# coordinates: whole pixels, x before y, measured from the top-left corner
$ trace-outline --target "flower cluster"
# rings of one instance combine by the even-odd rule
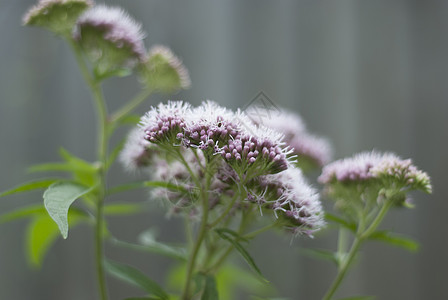
[[[266,174],[279,172],[287,169],[289,163],[287,156],[289,150],[283,146],[282,135],[272,130],[262,127],[255,126],[249,122],[244,123],[244,114],[240,112],[235,113],[210,101],[204,102],[200,107],[192,108],[187,104],[179,101],[153,107],[142,119],[140,125],[146,133],[145,139],[153,143],[170,147],[181,144],[186,147],[191,147],[203,150],[207,158],[220,154],[240,175],[244,174],[250,177]]]
[[[119,158],[126,170],[133,171],[149,166],[152,162],[152,158],[156,150],[152,147],[150,142],[145,139],[145,132],[141,128],[137,127],[130,132],[128,136],[125,144],[120,154]]]
[[[164,181],[181,180],[184,188],[188,190],[194,189],[195,183],[190,176],[202,180],[207,176],[211,178],[208,187],[210,209],[219,204],[227,205],[222,201],[238,195],[243,188],[247,190],[247,198],[235,201],[235,208],[246,209],[248,202],[257,203],[261,207],[270,209],[282,220],[281,224],[295,228],[295,232],[310,233],[323,226],[323,214],[318,195],[304,179],[301,171],[291,164],[292,151],[283,141],[284,135],[262,125],[256,125],[241,111],[234,112],[211,101],[204,102],[196,108],[180,101],[171,101],[153,108],[142,117],[137,133],[131,134],[121,157],[126,166],[138,167],[151,158],[156,158],[161,161],[153,161],[152,179]],[[168,198],[172,202],[183,203],[175,207],[188,207],[195,199],[186,200],[181,194],[169,192]],[[175,161],[168,161],[146,149],[159,149],[166,153],[171,153],[171,158]],[[191,170],[187,170],[186,165],[192,165]],[[207,169],[206,165],[211,165],[213,169]],[[160,188],[156,193],[161,194]],[[203,181],[202,186],[207,185]]]
[[[308,132],[304,123],[299,115],[282,110],[270,110],[266,108],[254,107],[247,110],[247,113],[255,124],[262,124],[284,134],[284,143],[292,148],[292,153],[298,157],[297,161],[297,165],[301,168],[305,170],[316,167],[322,167],[331,160],[332,152],[329,142],[325,139],[314,135]]]
[[[277,174],[273,174],[259,177],[252,185],[256,192],[248,194],[248,200],[268,209],[273,210],[276,217],[284,221],[287,227],[291,228],[297,233],[303,233],[310,235],[325,225],[322,208],[317,191],[308,184],[303,175],[301,170],[295,167],[291,167],[284,171]]]
[[[326,192],[335,199],[337,199],[339,204],[345,207],[357,205],[347,200],[354,198],[373,206],[380,204],[384,198],[390,198],[397,205],[401,205],[405,204],[406,198],[406,192],[412,190],[421,190],[431,194],[431,185],[429,176],[415,167],[410,159],[404,160],[392,153],[380,153],[373,151],[371,152],[364,152],[357,154],[352,157],[339,160],[332,163],[323,168],[322,174],[319,176],[318,181],[325,185]]]
[[[140,123],[140,126],[146,134],[144,138],[149,142],[170,147],[177,143],[182,139],[185,126],[185,119],[187,114],[191,112],[190,105],[181,101],[169,101],[168,104],[160,104],[156,107],[154,107],[143,116]]]

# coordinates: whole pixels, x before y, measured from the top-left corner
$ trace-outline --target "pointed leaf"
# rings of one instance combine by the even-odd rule
[[[158,296],[157,298],[153,297],[133,297],[129,298],[125,298],[124,300],[160,300],[160,299]]]
[[[147,230],[139,235],[138,239],[140,243],[146,247],[149,251],[163,255],[183,260],[187,259],[186,258],[186,252],[185,248],[172,246],[158,241],[156,239],[155,233],[151,230]]]
[[[110,203],[112,204],[108,204],[104,205],[103,213],[108,216],[123,215],[127,215],[134,214],[139,212],[143,212],[141,203]]]
[[[67,217],[70,206],[75,200],[83,196],[93,189],[76,183],[65,181],[61,181],[53,184],[46,190],[43,196],[44,200],[44,204],[46,209],[51,217],[57,224],[64,239],[66,239],[68,235],[68,222]]]
[[[338,300],[373,300],[377,297],[371,296],[353,296],[355,297],[342,298]]]
[[[314,249],[302,248],[301,251],[302,254],[321,260],[325,260],[330,261],[338,265],[338,260],[337,253],[335,253],[331,251],[323,249]]]
[[[156,296],[162,299],[169,299],[168,294],[160,287],[158,283],[150,279],[144,274],[140,271],[128,265],[122,264],[108,260],[105,260],[105,269],[113,276],[126,282],[137,286],[141,288],[147,292]]]
[[[356,224],[352,223],[349,222],[340,217],[333,214],[327,213],[325,213],[325,219],[328,221],[339,224],[340,225],[343,227],[348,229],[353,232],[356,232]]]
[[[151,245],[141,245],[127,242],[116,239],[111,239],[112,242],[117,246],[143,252],[154,253],[162,255],[182,261],[186,261],[186,251],[182,248],[178,248],[167,245],[160,243],[155,244]]]
[[[96,175],[97,167],[90,163],[82,159],[77,157],[66,150],[61,148],[59,152],[61,156],[72,168],[72,172],[75,179],[81,183],[86,185],[91,186],[95,185],[97,179]]]
[[[369,239],[374,240],[380,241],[399,247],[403,248],[409,251],[414,252],[418,251],[419,247],[419,243],[414,240],[411,238],[401,235],[395,234],[391,232],[387,231],[377,231],[370,235]]]
[[[40,205],[35,205],[29,206],[22,208],[17,209],[7,213],[0,216],[0,224],[6,223],[11,221],[32,216],[41,215],[47,215],[46,211],[43,205],[39,204]]]
[[[37,189],[47,188],[52,184],[58,180],[57,178],[44,178],[46,179],[42,179],[34,180],[21,184],[1,193],[0,192],[0,197],[2,197],[13,194],[25,192]]]
[[[220,237],[224,240],[232,244],[237,251],[238,251],[248,264],[264,281],[268,282],[263,276],[260,270],[253,259],[248,252],[238,241],[239,239],[243,240],[245,239],[241,237],[235,232],[233,230],[231,234],[229,233],[230,229],[215,229],[215,230]]]
[[[0,216],[0,224],[2,224],[24,218],[33,217],[41,215],[45,215],[48,216],[47,210],[45,208],[43,204],[37,204],[19,208],[15,210],[6,213]],[[86,213],[80,209],[72,208],[70,212],[74,215],[80,216],[87,217]]]
[[[172,190],[181,192],[186,193],[188,192],[184,187],[173,184],[168,182],[160,181],[140,181],[142,182],[137,182],[129,183],[117,186],[110,189],[107,192],[109,195],[135,189],[147,187],[160,187]]]
[[[205,279],[205,284],[204,291],[202,295],[201,300],[219,300],[219,297],[217,289],[216,281],[214,277],[212,276],[206,276]]]

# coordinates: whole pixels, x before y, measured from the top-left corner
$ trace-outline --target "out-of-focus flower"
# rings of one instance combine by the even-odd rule
[[[413,190],[421,190],[428,193],[431,193],[431,185],[429,177],[426,173],[419,170],[413,165],[411,160],[403,160],[393,153],[380,153],[372,151],[356,154],[352,157],[339,160],[332,163],[324,167],[321,175],[319,176],[318,181],[325,185],[325,190],[332,198],[336,199],[338,204],[342,207],[348,207],[352,210],[357,204],[355,203],[361,201],[370,205],[375,206],[383,202],[384,199],[392,201],[397,205],[406,205],[406,192]]]
[[[249,201],[257,204],[263,207],[273,210],[277,218],[281,219],[281,224],[293,230],[292,232],[310,235],[314,232],[322,228],[325,224],[323,217],[324,215],[321,203],[319,199],[319,195],[315,189],[311,187],[304,177],[301,170],[295,167],[291,167],[286,170],[276,174],[261,176],[252,183],[252,189],[256,191],[255,193],[249,193]]]
[[[293,154],[297,156],[297,166],[306,171],[306,170],[323,166],[331,160],[332,154],[331,144],[324,138],[313,135],[308,132],[304,123],[299,115],[282,110],[273,111],[263,108],[249,108],[247,113],[255,124],[262,125],[273,129],[283,134],[285,145],[290,146]]]
[[[120,154],[119,158],[126,170],[132,171],[136,171],[142,168],[148,167],[151,163],[152,156],[157,152],[151,144],[151,143],[144,138],[146,134],[141,127],[135,127],[129,134],[125,144]]]
[[[157,45],[152,47],[149,51],[143,64],[141,64],[139,68],[141,81],[152,90],[164,93],[171,93],[181,89],[186,89],[190,87],[191,83],[188,71],[179,58],[174,55],[170,49],[164,46]]]
[[[102,5],[98,5],[84,12],[78,19],[74,33],[74,37],[85,51],[94,65],[97,76],[105,76],[125,74],[123,70],[127,70],[133,68],[138,63],[144,61],[145,55],[145,48],[143,43],[143,39],[145,35],[142,31],[141,26],[125,12],[121,8]]]
[[[78,17],[87,9],[92,5],[92,1],[88,0],[40,0],[37,4],[29,9],[23,18],[23,24],[25,25],[43,27],[57,34],[66,35],[70,35]]]

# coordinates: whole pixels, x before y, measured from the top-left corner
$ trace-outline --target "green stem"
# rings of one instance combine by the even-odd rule
[[[80,47],[68,36],[67,40],[73,50],[82,74],[84,78],[91,90],[95,104],[98,118],[98,144],[97,148],[100,165],[98,172],[98,187],[96,203],[95,242],[95,259],[97,278],[99,287],[100,299],[104,300],[108,299],[105,279],[103,262],[104,253],[103,244],[104,240],[103,235],[104,230],[103,213],[103,205],[106,192],[106,173],[107,155],[108,129],[107,110],[100,84],[91,74],[82,56]]]
[[[247,239],[251,239],[260,234],[268,230],[277,226],[277,222],[273,222],[270,224],[265,226],[248,233],[243,236],[243,238]]]
[[[323,298],[323,300],[330,300],[336,292],[342,281],[345,277],[348,270],[361,245],[363,240],[359,237],[357,236],[354,241],[351,247],[349,252],[343,261],[343,262],[340,267],[337,275],[326,295]]]
[[[360,220],[357,233],[354,240],[349,252],[344,258],[341,263],[339,267],[338,273],[330,288],[327,293],[322,300],[331,300],[333,296],[339,287],[341,283],[345,277],[350,266],[352,262],[363,242],[369,238],[372,233],[374,233],[384,218],[390,207],[392,206],[393,202],[389,198],[383,205],[377,215],[368,228],[364,230],[364,219]]]
[[[152,91],[151,89],[147,88],[146,88],[139,93],[135,98],[130,101],[124,106],[122,108],[111,115],[111,123],[115,124],[120,121],[142,103],[151,95]]]
[[[209,183],[210,182],[209,178],[206,179],[206,183],[204,187],[203,187],[192,171],[188,164],[179,152],[181,160],[187,168],[195,181],[197,186],[200,190],[202,210],[202,214],[200,227],[196,241],[193,247],[192,252],[188,260],[187,267],[186,279],[185,284],[182,295],[182,300],[191,300],[191,286],[193,271],[194,271],[198,254],[205,237],[208,228],[207,223],[208,223],[209,205],[208,193]],[[211,172],[206,172],[207,175]]]

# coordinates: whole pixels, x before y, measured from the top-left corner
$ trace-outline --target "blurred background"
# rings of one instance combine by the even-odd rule
[[[448,190],[446,170],[448,166],[448,1],[427,0],[327,1],[306,0],[296,1],[188,1],[118,0],[105,2],[122,6],[141,23],[147,33],[146,46],[165,44],[182,58],[191,75],[192,88],[171,97],[154,96],[137,111],[142,114],[152,105],[168,99],[181,99],[196,104],[209,98],[231,108],[244,107],[262,90],[276,105],[299,112],[311,132],[328,137],[332,142],[336,159],[364,150],[394,151],[404,158],[412,157],[416,165],[430,174],[434,187],[434,195],[414,194],[415,210],[396,210],[388,215],[384,227],[413,237],[421,243],[420,252],[414,253],[377,243],[369,243],[363,249],[361,258],[341,288],[339,296],[377,295],[379,299],[448,299]],[[0,191],[40,175],[26,173],[31,164],[60,160],[57,151],[60,146],[87,160],[94,161],[96,125],[90,96],[67,44],[42,29],[21,27],[21,17],[34,0],[0,0]],[[66,241],[58,240],[49,253],[40,270],[30,268],[25,256],[25,234],[28,220],[0,225],[0,299],[84,300],[97,299],[95,278],[91,268],[93,264],[92,233],[88,226],[75,227]],[[301,247],[335,248],[335,231],[327,231],[312,240],[302,237],[290,243],[290,237],[266,233],[255,240],[250,248],[263,273],[279,291],[281,297],[306,300],[320,299],[337,271],[331,263],[314,260],[301,254]],[[157,226],[162,240],[177,241],[182,231],[180,220],[164,218],[164,210],[155,206],[153,211],[130,218],[118,217],[110,220],[111,231],[120,238],[133,242],[140,231]],[[171,265],[166,259],[109,246],[106,250],[109,257],[135,265],[159,282],[163,282]],[[109,108],[113,110],[138,93],[139,85],[134,77],[110,80],[104,85]],[[41,191],[0,199],[0,212],[5,213],[23,205],[41,202]],[[141,294],[138,290],[109,278],[112,300]],[[128,176],[117,163],[112,170],[110,184],[135,180],[139,176]],[[124,194],[121,200],[137,201],[147,198],[147,191]],[[246,269],[245,263],[235,254],[234,261]],[[118,132],[116,141],[127,132]],[[249,299],[243,292],[240,299]]]

